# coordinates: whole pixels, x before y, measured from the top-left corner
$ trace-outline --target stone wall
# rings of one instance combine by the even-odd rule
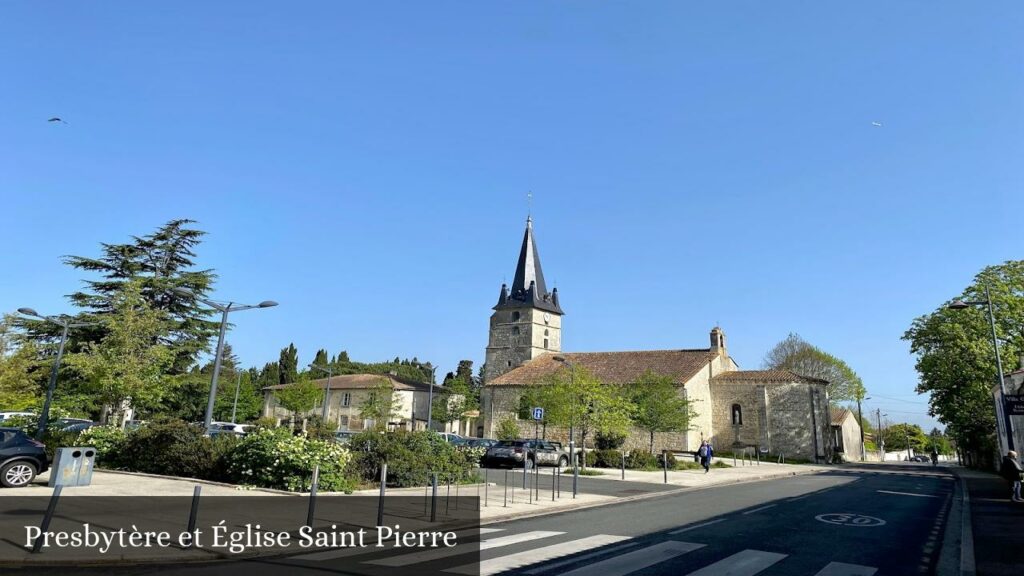
[[[765,385],[740,383],[732,384],[715,383],[712,393],[712,416],[715,424],[711,440],[712,445],[718,450],[733,450],[745,447],[768,446],[767,413]],[[734,423],[734,408],[738,410],[737,418]]]
[[[812,460],[829,458],[831,451],[831,443],[828,439],[828,432],[830,425],[827,396],[824,385],[801,383],[773,384],[766,386],[767,398],[767,422],[768,449],[774,454],[783,453],[789,458],[800,458]]]
[[[485,361],[485,381],[491,380],[547,352],[559,352],[561,348],[561,315],[525,307],[516,309],[501,309],[494,312],[490,319],[489,338]]]

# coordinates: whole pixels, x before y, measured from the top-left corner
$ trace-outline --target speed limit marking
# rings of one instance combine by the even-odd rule
[[[819,515],[815,517],[819,521],[827,523],[845,526],[862,527],[875,527],[884,525],[886,522],[880,518],[869,516],[850,513],[830,513]]]

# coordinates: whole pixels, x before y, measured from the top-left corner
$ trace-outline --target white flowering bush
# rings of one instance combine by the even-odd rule
[[[116,467],[119,456],[124,447],[127,440],[127,433],[121,428],[114,426],[93,426],[82,431],[77,441],[80,446],[91,446],[97,449],[97,461]]]
[[[229,472],[233,480],[239,484],[293,491],[306,491],[310,489],[313,471],[316,464],[320,466],[319,490],[352,492],[356,481],[346,475],[346,467],[350,459],[350,453],[346,448],[330,440],[311,439],[304,435],[294,436],[285,428],[258,430],[242,439],[234,448],[229,456]]]

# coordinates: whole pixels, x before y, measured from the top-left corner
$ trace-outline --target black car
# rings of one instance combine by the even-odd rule
[[[482,460],[483,466],[504,466],[532,468],[535,464],[540,466],[547,465],[562,467],[567,466],[569,459],[568,453],[563,450],[560,443],[542,440],[522,439],[520,440],[503,440],[488,448]]]
[[[44,444],[27,436],[23,431],[17,428],[0,428],[0,485],[7,487],[19,487],[27,485],[34,479],[36,475],[46,471],[49,463],[45,450]]]

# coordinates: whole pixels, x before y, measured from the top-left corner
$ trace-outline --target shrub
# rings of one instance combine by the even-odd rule
[[[602,468],[620,468],[622,463],[622,451],[611,449],[600,449],[587,453],[587,465]]]
[[[382,464],[388,462],[388,484],[401,487],[412,486],[421,486],[429,483],[433,473],[438,474],[440,481],[461,482],[472,478],[481,454],[480,450],[453,446],[433,431],[396,431],[392,432],[366,431],[353,437],[349,445],[354,455],[353,469],[366,481],[379,481]]]
[[[225,453],[223,448],[214,448],[214,440],[203,436],[201,429],[179,420],[163,420],[150,423],[127,435],[127,439],[119,455],[111,459],[126,469],[149,473],[202,479],[221,480],[215,473],[224,467],[222,463],[216,461],[217,455]],[[217,439],[225,442],[236,442],[234,438],[225,437]]]
[[[497,440],[513,440],[519,438],[520,434],[519,427],[515,419],[511,417],[506,417],[498,423],[496,431]]]
[[[96,448],[96,458],[97,462],[107,467],[115,468],[120,467],[120,457],[127,440],[127,433],[121,428],[114,426],[96,426],[84,430],[78,438],[78,443],[83,446],[91,446]]]
[[[595,447],[599,450],[608,450],[619,449],[624,445],[626,438],[626,434],[613,432],[597,432],[595,439]]]
[[[667,457],[667,464],[669,469],[675,469],[677,466],[677,460],[673,452],[667,451],[668,452],[663,452],[657,455],[657,462],[658,466],[663,468],[665,465],[665,460]]]
[[[256,428],[268,428],[272,429],[277,427],[278,425],[277,419],[275,418],[264,416],[256,420],[253,424]]]
[[[626,461],[627,468],[634,469],[653,469],[658,467],[658,461],[656,456],[645,451],[639,450],[633,450],[628,454]]]
[[[309,438],[313,439],[333,441],[336,428],[337,427],[329,423],[325,423],[319,415],[315,415],[307,420],[306,433]]]
[[[355,486],[354,480],[346,473],[347,465],[351,457],[349,451],[335,442],[308,438],[304,435],[293,436],[287,428],[260,429],[238,441],[228,455],[227,473],[235,481],[243,484],[294,491],[308,490],[311,486],[314,467],[320,465],[319,485],[320,490],[351,492]]]

